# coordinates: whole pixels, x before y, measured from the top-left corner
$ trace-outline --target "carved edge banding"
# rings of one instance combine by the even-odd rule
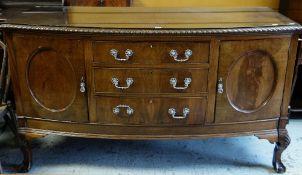
[[[281,156],[283,152],[289,145],[291,141],[291,140],[286,129],[281,129],[283,130],[279,130],[278,143],[277,141],[275,147],[274,152],[273,159],[272,163],[276,172],[279,173],[284,173],[286,170],[286,168],[282,162],[281,157]]]
[[[33,25],[11,24],[1,24],[0,29],[15,29],[26,30],[47,31],[64,32],[87,33],[91,33],[114,34],[167,34],[184,35],[188,34],[192,35],[205,34],[213,34],[236,33],[247,33],[270,32],[278,32],[295,31],[302,30],[302,26],[296,23],[291,26],[282,26],[254,27],[232,28],[226,29],[228,28],[224,28],[218,29],[219,28],[191,29],[181,29],[183,28],[177,29],[143,29],[145,28],[140,29],[136,28],[134,29],[124,28],[126,29],[118,28],[93,28],[75,27],[69,26],[71,27],[63,26],[43,26]]]

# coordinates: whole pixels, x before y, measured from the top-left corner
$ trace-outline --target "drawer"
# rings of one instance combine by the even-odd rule
[[[96,41],[93,45],[93,61],[104,64],[159,64],[182,63],[194,64],[199,63],[207,63],[209,59],[209,50],[210,46],[208,42],[197,43],[191,42],[156,42],[152,43],[146,42],[102,42]],[[173,57],[169,54],[173,50],[175,51]],[[133,52],[127,52],[129,54],[126,54],[126,50]],[[191,56],[189,50],[192,50]],[[111,53],[116,53],[116,58],[115,55]],[[175,54],[177,52],[177,57]]]
[[[134,68],[130,69],[116,68],[110,68],[106,69],[98,68],[94,68],[94,75],[95,93],[206,93],[207,89],[208,69],[194,68],[196,69],[154,69]]]
[[[156,124],[178,125],[203,124],[206,113],[207,102],[206,98],[198,97],[192,98],[167,98],[129,97],[96,97],[96,110],[97,120],[99,123],[110,124],[136,124],[149,125]]]

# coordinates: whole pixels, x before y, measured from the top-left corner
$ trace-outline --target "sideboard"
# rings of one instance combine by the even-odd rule
[[[14,104],[18,121],[18,132],[23,135],[27,148],[22,150],[25,157],[21,171],[28,171],[32,161],[29,140],[50,134],[79,137],[115,139],[170,139],[226,137],[253,135],[276,144],[273,159],[273,165],[277,173],[286,172],[280,156],[290,143],[286,126],[288,119],[288,111],[299,35],[301,31],[301,26],[278,13],[266,8],[233,9],[229,8],[215,9],[140,8],[65,7],[62,12],[50,13],[29,13],[24,9],[4,10],[3,15],[5,22],[0,25],[8,50],[8,59],[14,96]]]

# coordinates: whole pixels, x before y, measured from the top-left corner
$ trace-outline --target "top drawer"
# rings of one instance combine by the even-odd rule
[[[198,43],[190,42],[107,42],[95,41],[93,45],[93,61],[98,63],[105,64],[161,64],[182,63],[191,64],[208,63],[209,57],[209,50],[210,46],[208,42],[202,42]]]

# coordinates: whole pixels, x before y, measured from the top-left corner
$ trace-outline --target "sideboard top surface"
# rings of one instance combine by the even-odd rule
[[[186,33],[219,33],[242,32],[262,32],[287,31],[300,30],[301,26],[288,18],[268,8],[263,7],[253,8],[172,8],[157,8],[129,7],[65,7],[61,9],[19,9],[3,9],[0,18],[0,28],[9,28],[58,31],[108,33]]]

